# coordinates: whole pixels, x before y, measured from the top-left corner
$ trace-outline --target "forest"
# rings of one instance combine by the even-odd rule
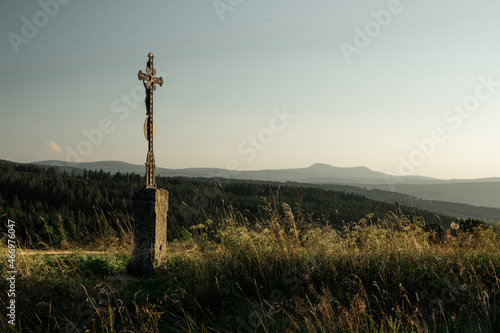
[[[98,230],[98,217],[102,215],[114,222],[119,216],[130,217],[132,210],[131,193],[144,184],[144,177],[137,174],[125,173],[112,174],[101,171],[86,170],[81,174],[60,170],[55,167],[42,167],[30,164],[19,164],[3,161],[0,164],[0,213],[19,223],[18,235],[22,241],[29,237],[44,242],[58,238],[59,234],[64,233],[71,239],[77,241],[85,241],[86,237]],[[224,205],[240,212],[250,223],[254,223],[259,217],[267,202],[288,203],[295,214],[302,214],[310,222],[330,225],[334,228],[341,229],[352,222],[357,222],[369,214],[373,214],[375,220],[388,212],[396,209],[396,204],[371,200],[363,196],[339,190],[326,190],[293,184],[235,180],[220,178],[216,179],[173,177],[157,177],[157,186],[169,190],[168,235],[170,241],[184,233],[188,228],[219,216],[222,212]],[[446,227],[455,219],[448,216],[438,216],[431,212],[410,207],[400,206],[404,214],[420,217],[429,224],[439,224]]]

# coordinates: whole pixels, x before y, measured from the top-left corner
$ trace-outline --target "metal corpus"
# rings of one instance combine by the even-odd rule
[[[156,77],[156,71],[153,67],[153,53],[148,53],[149,60],[147,64],[146,73],[144,73],[140,70],[138,74],[138,78],[143,81],[144,86],[146,89],[146,97],[145,101],[147,113],[147,118],[146,120],[147,124],[145,130],[146,138],[148,141],[148,150],[146,162],[146,188],[156,188],[155,175],[155,159],[153,149],[153,140],[155,129],[153,118],[153,92],[156,88],[156,84],[162,86],[164,80],[160,77]]]

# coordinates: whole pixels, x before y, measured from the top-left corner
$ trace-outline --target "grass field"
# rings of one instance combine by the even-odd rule
[[[220,215],[190,229],[183,237],[169,244],[169,259],[164,271],[150,279],[133,277],[126,273],[132,247],[129,217],[122,217],[114,231],[104,219],[100,234],[93,237],[91,243],[84,246],[65,240],[62,247],[73,254],[29,254],[21,250],[37,244],[19,244],[16,259],[18,273],[16,281],[16,330],[8,325],[5,309],[0,319],[0,331],[41,332],[412,332],[498,332],[500,327],[500,240],[494,226],[478,229],[473,232],[448,231],[441,235],[425,232],[414,221],[403,216],[397,209],[376,222],[371,214],[339,231],[312,221],[301,215],[293,215],[289,206],[270,200],[257,223],[251,223],[230,207],[221,208]],[[7,271],[7,249],[3,244],[0,262],[3,272]],[[0,290],[8,290],[5,272],[0,282]],[[2,308],[6,309],[6,296],[2,293]],[[98,254],[82,252],[90,250],[106,252]],[[51,244],[43,244],[49,250],[55,250]]]

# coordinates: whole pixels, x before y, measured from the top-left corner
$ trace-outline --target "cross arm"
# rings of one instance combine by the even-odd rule
[[[150,80],[150,75],[147,74],[142,72],[142,70],[140,70],[138,74],[138,76],[139,80],[148,81]]]
[[[163,85],[163,81],[162,77],[154,77],[151,79],[154,84],[158,84],[161,87]]]

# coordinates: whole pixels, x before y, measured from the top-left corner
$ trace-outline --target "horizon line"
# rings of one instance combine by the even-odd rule
[[[365,166],[349,166],[345,167],[341,166],[337,166],[326,163],[317,162],[305,167],[284,168],[270,169],[272,168],[262,169],[240,170],[235,170],[218,167],[208,167],[210,166],[198,167],[170,168],[156,165],[157,168],[172,170],[206,169],[224,170],[231,173],[248,172],[270,171],[291,170],[296,170],[307,169],[317,165],[321,165],[333,168],[344,169],[355,169],[360,168],[367,169],[372,172],[381,174],[383,176],[398,178],[422,178],[431,180],[452,181],[457,181],[461,180],[468,181],[473,181],[491,179],[500,179],[500,176],[495,176],[472,178],[441,178],[430,176],[418,175],[414,174],[408,175],[401,175],[378,171]],[[54,162],[72,167],[77,167],[69,165],[72,164],[74,165],[96,163],[123,163],[135,166],[145,166],[141,164],[137,164],[119,160],[81,161],[83,162],[70,162],[59,160],[44,160],[28,162],[17,162],[1,159],[4,161],[22,164],[35,164],[47,162]]]

